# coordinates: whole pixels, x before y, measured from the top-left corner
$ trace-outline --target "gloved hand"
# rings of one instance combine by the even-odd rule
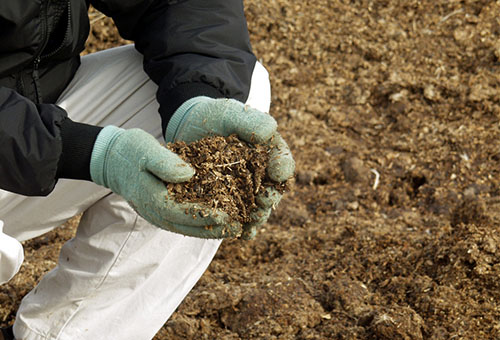
[[[213,135],[229,136],[236,133],[240,139],[252,143],[266,143],[272,146],[269,165],[266,172],[273,181],[282,182],[293,176],[295,165],[292,155],[286,143],[277,131],[277,123],[270,115],[245,105],[237,100],[229,99],[216,99],[200,96],[188,100],[176,110],[167,127],[165,138],[166,142],[182,141],[189,143]],[[242,238],[249,239],[255,237],[257,227],[265,223],[270,216],[272,208],[277,206],[281,198],[281,194],[273,188],[266,188],[267,193],[261,195],[256,199],[260,208],[253,214],[254,222],[244,225]]]
[[[184,235],[205,238],[218,238],[233,237],[241,233],[241,226],[236,223],[231,223],[227,214],[219,211],[213,211],[207,212],[205,208],[197,204],[175,202],[168,192],[165,185],[162,181],[176,183],[189,180],[194,174],[194,169],[174,153],[161,145],[154,137],[142,130],[138,129],[125,130],[114,126],[106,126],[99,134],[93,148],[90,167],[91,177],[94,182],[110,189],[124,198],[137,212],[142,217],[157,227]]]

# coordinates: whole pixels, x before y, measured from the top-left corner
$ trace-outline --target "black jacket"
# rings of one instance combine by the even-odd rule
[[[164,130],[174,110],[186,100],[195,96],[203,95],[215,98],[228,97],[244,101],[248,95],[251,76],[255,63],[255,58],[251,50],[248,33],[241,0],[6,0],[1,0],[0,5],[0,189],[27,195],[46,195],[52,191],[58,178],[90,179],[89,164],[93,143],[101,128],[71,121],[63,109],[53,104],[72,78],[79,65],[79,57],[89,33],[88,8],[91,4],[113,19],[122,37],[134,41],[137,50],[144,55],[144,70],[159,87],[157,95]]]

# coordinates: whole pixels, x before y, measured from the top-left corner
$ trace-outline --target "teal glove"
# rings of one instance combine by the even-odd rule
[[[94,182],[110,189],[124,198],[137,212],[142,217],[157,227],[184,235],[205,238],[217,238],[234,237],[241,234],[241,226],[236,223],[230,223],[228,215],[222,212],[212,212],[208,214],[205,208],[197,204],[187,203],[180,204],[174,201],[170,196],[163,181],[167,182],[176,183],[189,180],[194,174],[194,170],[185,162],[173,152],[160,145],[154,137],[142,130],[138,129],[125,130],[114,126],[107,126],[99,134],[93,148],[90,167],[91,177]]]
[[[277,123],[270,115],[245,105],[234,99],[214,99],[206,97],[196,97],[187,101],[176,110],[167,127],[165,138],[166,142],[182,141],[189,143],[213,135],[229,136],[236,133],[241,139],[251,143],[266,143],[272,146],[269,165],[266,172],[273,181],[282,182],[293,176],[295,165],[292,155],[286,143],[277,131]],[[242,238],[250,239],[255,236],[257,228],[266,222],[271,213],[271,209],[277,206],[282,197],[274,188],[266,188],[268,193],[257,198],[257,202],[260,208],[253,214],[254,222],[244,225]]]

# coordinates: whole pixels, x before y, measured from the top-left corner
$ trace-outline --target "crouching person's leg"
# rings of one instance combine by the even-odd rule
[[[27,339],[151,339],[191,289],[205,270],[216,252],[220,241],[191,238],[158,229],[139,217],[125,201],[113,194],[100,201],[84,213],[75,238],[64,245],[56,269],[45,276],[37,287],[24,298],[15,323],[15,333]]]

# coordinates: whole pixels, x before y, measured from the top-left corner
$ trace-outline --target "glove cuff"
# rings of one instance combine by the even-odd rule
[[[180,126],[182,126],[184,121],[189,115],[189,113],[194,106],[201,103],[207,103],[216,99],[204,96],[197,96],[186,101],[175,111],[168,124],[165,133],[165,142],[174,142],[176,136]]]
[[[108,151],[116,139],[125,130],[114,126],[110,125],[103,128],[96,138],[92,152],[90,164],[90,173],[92,181],[95,183],[109,188],[106,178],[105,172],[106,160]]]

